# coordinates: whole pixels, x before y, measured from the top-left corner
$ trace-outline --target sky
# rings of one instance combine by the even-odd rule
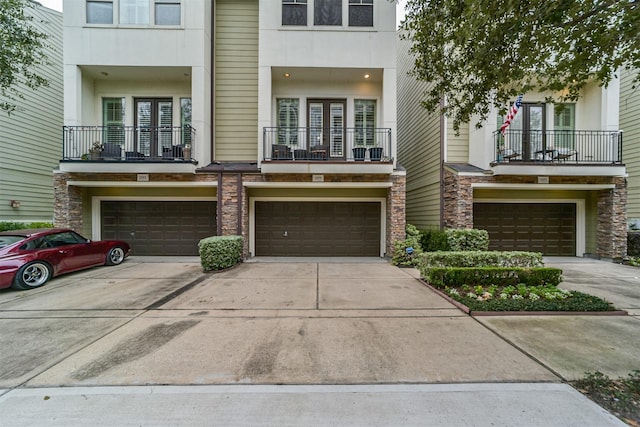
[[[63,0],[36,0],[44,6],[62,12],[62,4]],[[398,0],[397,13],[396,12],[397,20],[398,25],[404,15],[404,5],[406,2],[406,0]]]
[[[44,6],[49,8],[52,9],[62,12],[63,8],[62,9],[62,4],[63,0],[35,0]]]

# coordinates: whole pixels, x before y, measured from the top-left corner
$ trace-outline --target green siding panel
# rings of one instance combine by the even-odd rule
[[[638,93],[638,88],[633,89],[632,80],[639,70],[626,70],[621,73],[620,102],[620,129],[624,130],[623,137],[623,160],[626,166],[629,177],[627,188],[628,194],[627,215],[629,219],[640,219],[640,97]]]
[[[215,65],[215,159],[221,161],[256,161],[258,154],[257,128],[258,118],[258,2],[254,0],[221,0],[216,3],[216,42]]]

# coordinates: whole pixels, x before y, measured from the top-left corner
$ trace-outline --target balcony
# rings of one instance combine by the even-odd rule
[[[192,144],[195,140],[195,129],[189,126],[182,127],[120,126],[64,126],[63,131],[63,161],[129,161],[133,162],[146,161],[192,161]]]
[[[380,128],[362,129],[337,127],[331,128],[320,128],[312,127],[302,128],[280,127],[264,127],[263,132],[263,157],[262,168],[263,172],[281,172],[302,173],[306,172],[365,173],[392,173],[393,167],[391,128]]]
[[[493,164],[536,164],[543,163],[553,165],[622,165],[622,131],[565,131],[507,130],[503,136],[499,131],[494,132],[495,159]]]
[[[137,164],[148,165],[139,169],[153,172],[158,171],[170,171],[165,167],[157,165],[180,164],[184,166],[172,169],[190,171],[195,167],[194,153],[192,148],[195,141],[195,129],[189,126],[182,127],[152,126],[63,126],[63,154],[61,162],[61,170],[73,172],[88,171],[132,171],[131,165],[124,168],[118,165],[125,164],[132,165]],[[149,167],[153,163],[156,167]]]

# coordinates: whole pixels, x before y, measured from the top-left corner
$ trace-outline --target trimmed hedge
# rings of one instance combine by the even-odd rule
[[[446,229],[445,232],[447,239],[449,250],[454,251],[487,251],[489,247],[489,235],[486,230],[470,229]]]
[[[468,307],[471,311],[560,311],[573,312],[596,311],[612,311],[616,309],[612,304],[600,298],[583,293],[572,291],[570,297],[560,300],[546,300],[542,299],[535,301],[528,299],[517,300],[509,299],[494,299],[487,301],[480,301],[465,297],[454,298]]]
[[[199,252],[202,266],[204,271],[216,271],[232,267],[242,261],[243,247],[244,245],[242,236],[214,236],[200,240],[198,244]]]
[[[455,252],[434,252],[422,254],[419,258],[418,264],[427,267],[489,267],[493,266],[498,267],[544,267],[542,253],[534,252],[512,251],[457,251]]]
[[[555,268],[532,268],[510,267],[475,267],[471,268],[465,267],[423,267],[421,270],[421,275],[428,283],[437,288],[456,287],[466,285],[473,286],[478,285],[515,286],[519,284],[523,284],[527,286],[542,286],[546,285],[557,286],[562,282],[562,270]]]
[[[437,229],[424,229],[420,231],[420,240],[421,246],[424,252],[449,251],[450,249],[448,242],[447,237],[445,230]]]
[[[50,228],[54,227],[53,223],[47,222],[33,222],[29,223],[21,222],[0,222],[0,231],[5,231],[25,229]]]

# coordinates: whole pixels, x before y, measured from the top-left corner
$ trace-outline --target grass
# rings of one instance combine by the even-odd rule
[[[524,285],[510,286],[476,286],[472,287],[465,285],[458,287],[447,287],[443,291],[452,298],[468,307],[472,311],[565,311],[569,312],[600,311],[612,311],[616,309],[610,303],[598,297],[574,291],[570,291],[551,286],[528,286]]]
[[[632,372],[625,378],[620,377],[616,379],[611,379],[606,375],[600,372],[587,372],[584,378],[577,381],[571,382],[571,385],[591,399],[593,401],[606,409],[613,414],[632,426],[640,426],[640,371],[637,370]]]

